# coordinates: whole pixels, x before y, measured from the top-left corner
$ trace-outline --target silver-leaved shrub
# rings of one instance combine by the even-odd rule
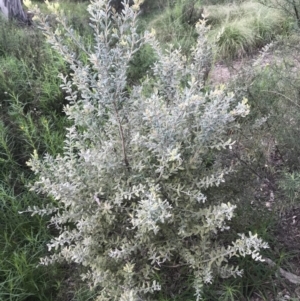
[[[137,34],[137,13],[134,7],[125,6],[123,14],[113,14],[106,1],[97,0],[88,7],[94,32],[94,47],[86,48],[79,37],[61,20],[63,30],[53,32],[44,22],[44,30],[50,42],[69,64],[73,73],[61,77],[69,104],[65,108],[65,112],[73,125],[67,131],[63,154],[54,158],[49,155],[40,160],[35,153],[28,163],[39,178],[30,188],[40,193],[51,196],[57,201],[57,209],[48,204],[43,208],[28,208],[34,213],[51,215],[51,222],[61,233],[48,244],[49,250],[55,250],[51,256],[41,260],[43,265],[58,261],[74,262],[86,267],[85,279],[100,292],[97,300],[153,300],[156,291],[165,289],[157,279],[191,275],[194,280],[195,300],[201,299],[202,285],[211,283],[217,274],[224,277],[240,275],[242,271],[228,264],[228,259],[234,256],[251,255],[254,260],[262,260],[258,250],[268,247],[266,243],[250,232],[248,237],[243,234],[230,245],[224,246],[218,242],[218,232],[230,229],[225,223],[233,217],[235,206],[229,203],[221,203],[216,200],[206,198],[205,192],[208,188],[220,185],[231,169],[208,163],[220,150],[231,147],[232,142],[226,135],[236,118],[247,115],[249,108],[245,100],[239,103],[221,87],[207,92],[204,88],[203,79],[211,61],[211,49],[206,38],[207,29],[203,22],[197,23],[198,41],[188,60],[178,49],[163,50],[155,39],[155,31]],[[144,43],[149,43],[155,51],[158,59],[153,68],[153,76],[145,79],[141,85],[129,88],[127,84],[127,72],[132,57]],[[64,42],[71,40],[88,59],[84,62],[80,61]]]

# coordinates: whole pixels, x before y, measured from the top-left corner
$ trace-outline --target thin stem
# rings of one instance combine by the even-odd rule
[[[240,156],[235,152],[234,154],[237,159],[244,165],[254,174],[261,180],[263,180],[263,177],[259,174],[250,166],[249,165],[247,162],[240,158]],[[272,188],[275,189],[274,185],[273,185],[269,179],[265,178],[265,179]]]
[[[285,95],[275,91],[263,90],[262,91],[262,92],[266,92],[278,95],[283,97],[288,100],[295,105],[300,108],[300,105],[295,102],[290,98],[286,96]]]
[[[122,147],[123,156],[125,165],[129,171],[130,168],[129,163],[126,152],[125,141],[123,129],[120,118],[116,103],[114,100],[113,103],[114,107],[118,122],[119,132],[120,137],[121,141]]]
[[[161,264],[162,267],[172,268],[176,268],[184,266],[188,266],[188,264],[186,263],[182,263],[184,264],[170,265],[165,265]]]

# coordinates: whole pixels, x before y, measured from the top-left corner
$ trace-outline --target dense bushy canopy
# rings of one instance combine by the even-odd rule
[[[243,234],[229,246],[222,246],[216,233],[230,229],[225,223],[232,218],[235,206],[229,203],[220,203],[218,199],[207,199],[205,192],[209,187],[218,186],[232,169],[213,161],[219,151],[231,147],[233,142],[227,137],[227,130],[233,126],[236,118],[246,116],[249,110],[246,99],[238,103],[232,94],[228,93],[221,87],[207,92],[203,80],[213,57],[207,40],[205,22],[197,23],[198,40],[189,60],[177,49],[163,50],[155,39],[155,31],[138,34],[136,29],[137,5],[125,5],[123,13],[111,15],[109,5],[101,0],[96,0],[89,7],[94,35],[94,46],[90,49],[85,48],[78,37],[67,26],[64,32],[53,33],[45,24],[45,33],[55,49],[61,53],[72,69],[70,76],[62,76],[69,103],[65,108],[65,112],[73,124],[68,130],[63,154],[56,157],[46,155],[41,161],[35,154],[28,164],[39,177],[31,189],[52,196],[57,202],[57,207],[31,208],[32,212],[52,214],[51,222],[61,232],[49,245],[49,250],[57,250],[52,256],[42,259],[43,264],[64,260],[81,264],[89,269],[83,278],[99,289],[99,300],[151,300],[151,293],[164,288],[157,279],[172,279],[174,268],[180,276],[189,275],[193,276],[196,299],[200,299],[203,284],[211,282],[216,274],[225,277],[242,274],[238,268],[227,265],[229,257],[251,255],[255,260],[260,260],[259,250],[268,246],[250,232],[248,237]],[[127,88],[127,70],[134,53],[145,43],[149,43],[159,58],[153,67],[153,78],[146,77],[139,86]],[[88,64],[81,62],[64,44],[66,37],[70,38],[88,55]],[[209,157],[212,164],[207,164]]]

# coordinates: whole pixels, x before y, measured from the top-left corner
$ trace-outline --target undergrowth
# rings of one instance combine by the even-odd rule
[[[46,199],[37,196],[33,193],[28,192],[27,184],[35,178],[25,164],[34,150],[41,154],[48,153],[55,155],[61,152],[65,128],[68,123],[62,111],[64,100],[64,94],[60,88],[61,81],[57,77],[58,73],[67,71],[67,67],[63,60],[46,44],[43,36],[37,28],[32,27],[22,28],[13,22],[9,22],[0,18],[0,104],[1,108],[0,119],[0,200],[0,222],[1,226],[0,239],[0,300],[18,301],[27,300],[58,300],[59,291],[66,273],[63,268],[58,265],[48,269],[38,268],[39,258],[47,254],[47,250],[44,246],[45,241],[49,241],[53,234],[48,227],[48,219],[37,217],[32,218],[26,214],[19,214],[29,206]]]

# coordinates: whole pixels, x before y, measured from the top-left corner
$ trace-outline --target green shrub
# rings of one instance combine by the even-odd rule
[[[39,257],[46,255],[43,243],[51,238],[47,229],[45,219],[39,217],[31,218],[19,214],[20,211],[24,211],[32,202],[36,195],[28,192],[23,192],[16,195],[11,191],[1,182],[0,189],[0,194],[1,198],[0,207],[0,224],[1,228],[0,241],[0,299],[9,301],[36,300],[46,301],[55,300],[53,290],[59,278],[54,267],[47,270],[37,266],[39,261]]]
[[[47,270],[37,266],[40,257],[48,254],[44,243],[50,240],[51,232],[47,227],[48,219],[39,217],[32,218],[26,214],[21,215],[19,212],[36,203],[36,194],[28,192],[26,186],[33,175],[25,163],[35,148],[40,153],[48,152],[55,155],[61,151],[64,134],[64,129],[67,123],[62,111],[64,99],[60,86],[61,82],[57,76],[59,72],[66,71],[66,63],[46,44],[42,33],[35,28],[22,28],[13,22],[10,22],[0,19],[0,103],[1,107],[0,120],[0,224],[0,300],[18,301],[27,300],[56,301],[57,286],[65,275],[56,264]]]
[[[279,187],[283,190],[284,194],[287,198],[286,203],[285,205],[290,204],[295,204],[295,201],[299,201],[300,183],[300,176],[299,172],[291,172],[293,173],[284,172],[280,182]]]
[[[153,50],[149,45],[143,45],[134,55],[133,59],[130,62],[130,67],[129,67],[127,72],[128,80],[129,83],[134,83],[138,82],[144,78],[146,77],[148,72],[151,71],[151,67],[155,61],[156,60],[154,51]]]
[[[0,164],[1,168],[0,175],[0,224],[1,228],[0,237],[0,300],[18,301],[27,300],[42,300],[46,301],[55,300],[54,286],[55,287],[60,278],[57,272],[57,268],[54,266],[47,270],[37,266],[39,261],[39,257],[46,255],[44,243],[50,240],[50,234],[46,224],[46,219],[39,217],[31,218],[26,215],[21,215],[20,212],[25,210],[29,206],[36,203],[36,194],[28,192],[24,186],[28,183],[29,173],[17,162],[16,158],[23,157],[26,150],[22,144],[19,148],[15,141],[17,135],[13,135],[12,131],[1,122],[0,125]]]
[[[88,268],[83,277],[98,289],[98,300],[126,300],[151,299],[151,294],[161,290],[172,296],[179,290],[171,284],[177,279],[193,278],[195,300],[201,298],[203,284],[211,283],[216,275],[224,277],[240,275],[242,271],[226,262],[230,257],[252,255],[253,259],[260,260],[259,249],[268,247],[257,236],[250,233],[248,237],[243,234],[234,242],[225,246],[218,239],[219,233],[228,229],[226,221],[231,220],[235,206],[229,203],[221,203],[216,193],[209,201],[204,194],[209,188],[219,186],[231,169],[217,161],[219,151],[232,146],[232,141],[228,140],[227,131],[234,126],[235,118],[248,115],[246,100],[237,104],[232,94],[218,88],[206,93],[203,85],[204,69],[211,63],[212,53],[206,38],[207,29],[203,23],[197,23],[198,41],[188,61],[179,50],[170,47],[165,53],[154,38],[154,32],[138,35],[136,29],[136,13],[127,6],[124,15],[109,15],[105,1],[94,1],[89,7],[95,33],[95,52],[88,50],[88,64],[84,64],[63,46],[67,36],[80,41],[68,31],[56,36],[47,25],[44,32],[55,49],[61,53],[72,69],[71,76],[62,77],[69,104],[65,108],[65,112],[73,124],[67,132],[63,154],[55,157],[47,155],[40,161],[36,152],[28,163],[39,178],[30,189],[54,197],[58,206],[48,205],[43,208],[28,208],[32,213],[51,214],[51,224],[56,225],[60,234],[48,244],[49,250],[56,249],[53,255],[42,259],[42,265],[64,260],[80,264]],[[154,77],[127,92],[127,71],[132,57],[144,43],[149,43],[158,57],[153,69]]]

